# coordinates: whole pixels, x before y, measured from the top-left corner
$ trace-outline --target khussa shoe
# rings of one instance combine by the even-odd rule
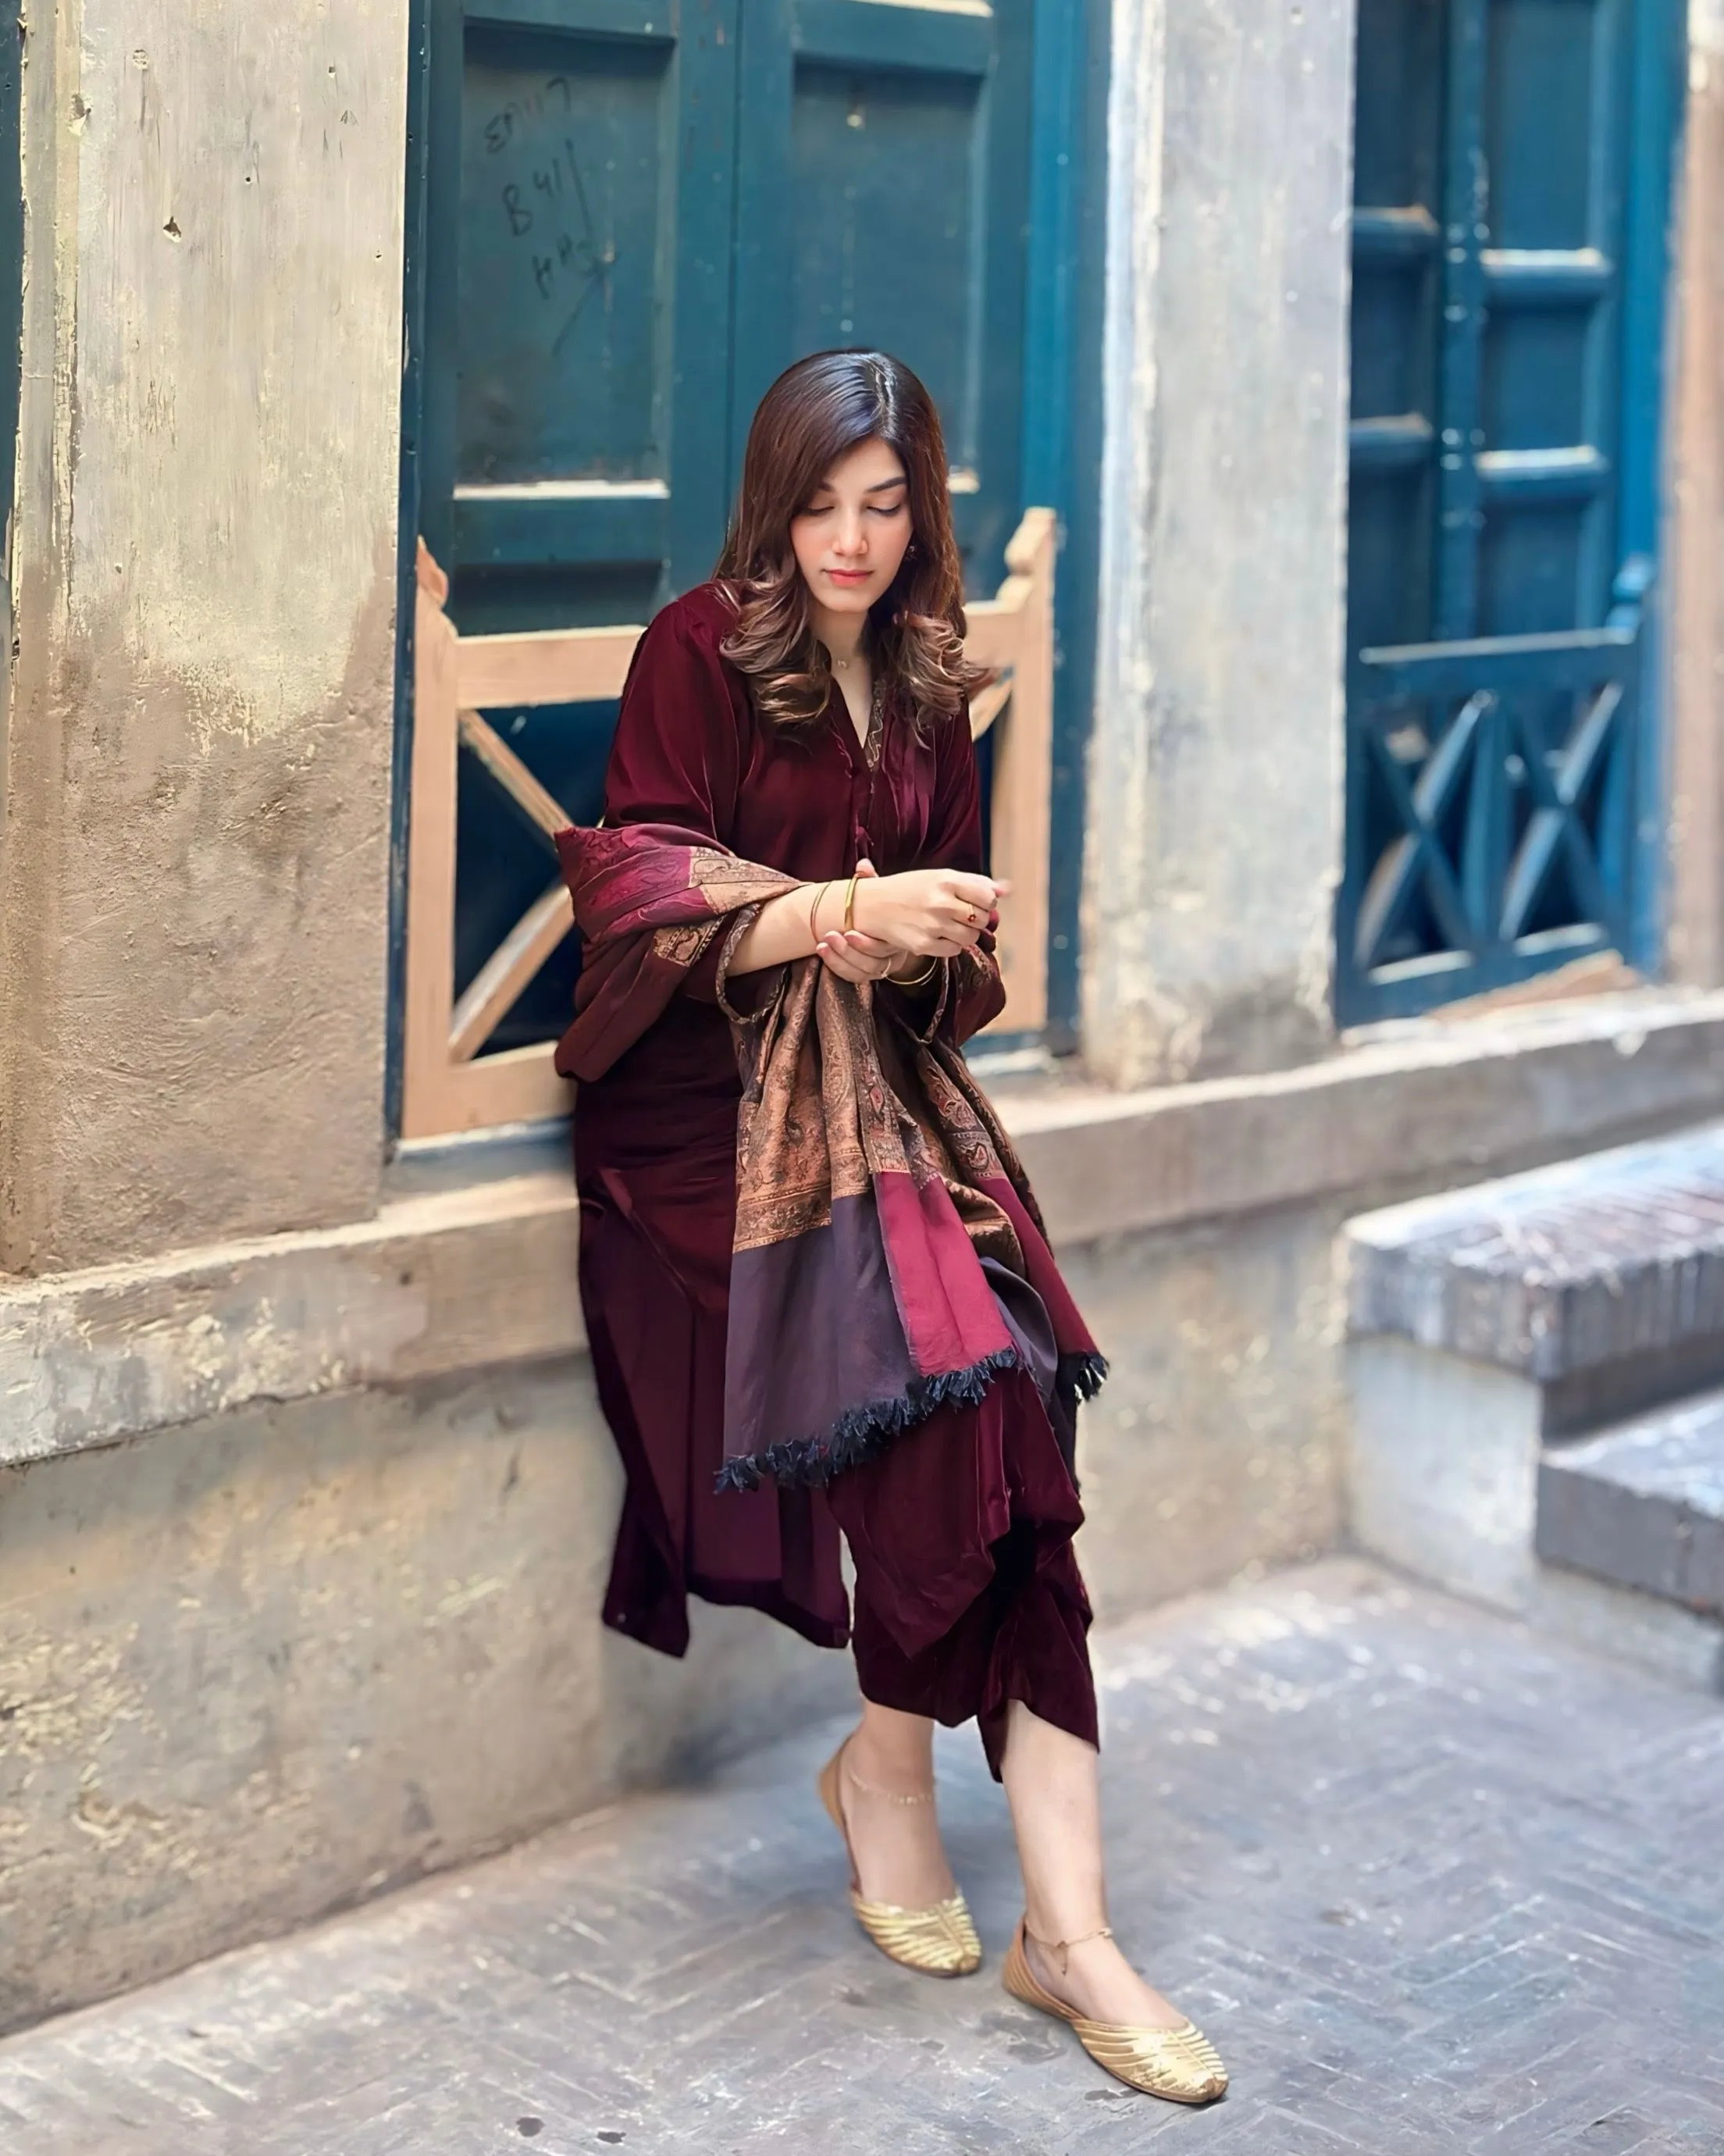
[[[1191,2106],[1205,2104],[1222,2096],[1228,2085],[1226,2071],[1213,2046],[1189,2020],[1170,2030],[1092,2021],[1047,1991],[1032,1973],[1025,1951],[1026,1922],[1021,1919],[1002,1970],[1003,1988],[1024,2003],[1070,2024],[1086,2052],[1109,2073],[1137,2091]],[[1064,1958],[1070,1947],[1085,1941],[1057,1942],[1048,1950]],[[1110,1928],[1105,1927],[1085,1938],[1112,1937]]]
[[[948,1978],[974,1973],[983,1959],[980,1943],[962,1892],[917,1910],[865,1899],[859,1893],[858,1875],[840,1802],[840,1766],[850,1740],[848,1737],[818,1776],[818,1792],[845,1844],[850,1863],[849,1903],[862,1930],[876,1947],[895,1963],[922,1973]],[[856,1786],[904,1805],[932,1803],[933,1790],[906,1797],[856,1782]]]

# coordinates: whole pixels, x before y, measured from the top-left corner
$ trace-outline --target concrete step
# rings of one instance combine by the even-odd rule
[[[1535,1547],[1542,1559],[1706,1615],[1724,1618],[1724,1391],[1644,1416],[1586,1440],[1547,1447],[1539,1462]]]
[[[1706,1688],[1724,1688],[1724,1124],[1629,1147],[1361,1216],[1343,1230],[1350,1304],[1347,1360],[1352,1419],[1348,1492],[1353,1530],[1361,1545],[1424,1577]]]

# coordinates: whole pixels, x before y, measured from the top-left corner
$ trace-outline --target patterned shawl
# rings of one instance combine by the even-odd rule
[[[724,1487],[826,1482],[947,1403],[977,1403],[1002,1370],[1035,1365],[1025,1334],[991,1282],[1008,1274],[1035,1291],[1053,1332],[1052,1383],[1066,1425],[1076,1398],[1093,1394],[1106,1369],[1054,1263],[1033,1196],[1008,1141],[940,1020],[956,988],[998,986],[990,951],[947,963],[933,1015],[920,1032],[904,1016],[909,1000],[844,982],[813,957],[749,979],[759,1008],[737,1011],[725,993],[727,960],[762,905],[796,882],[673,826],[563,830],[557,842],[583,948],[575,1020],[557,1051],[563,1075],[596,1079],[661,1014],[718,936],[717,997],[735,1029],[742,1074],[726,1370]]]

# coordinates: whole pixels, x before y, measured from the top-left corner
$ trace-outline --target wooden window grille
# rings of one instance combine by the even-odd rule
[[[402,1137],[422,1140],[567,1112],[571,1087],[553,1071],[550,1041],[485,1054],[492,1033],[572,929],[570,900],[555,866],[552,834],[573,820],[483,715],[492,711],[600,701],[619,696],[640,626],[461,636],[446,614],[447,579],[421,542],[416,594],[416,645],[407,886]],[[1053,685],[1054,512],[1034,507],[1026,512],[1006,552],[1008,575],[993,598],[969,606],[967,650],[977,662],[1000,670],[999,679],[972,701],[973,737],[993,731],[990,865],[1014,886],[1000,927],[999,956],[1008,1000],[998,1030],[1037,1032],[1044,1025]],[[456,823],[459,757],[472,755],[521,808],[543,842],[552,880],[457,996],[455,984]]]

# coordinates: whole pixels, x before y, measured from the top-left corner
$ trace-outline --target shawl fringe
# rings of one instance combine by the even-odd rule
[[[825,1486],[840,1473],[879,1455],[894,1439],[947,1405],[977,1405],[1000,1373],[1024,1366],[1016,1348],[1010,1347],[961,1369],[912,1380],[903,1394],[849,1409],[827,1431],[817,1436],[777,1443],[755,1453],[731,1457],[715,1476],[718,1492],[752,1491],[768,1479],[781,1487]]]
[[[1090,1401],[1097,1396],[1109,1373],[1109,1365],[1105,1357],[1093,1350],[1061,1356],[1056,1376],[1056,1389],[1080,1400]]]

